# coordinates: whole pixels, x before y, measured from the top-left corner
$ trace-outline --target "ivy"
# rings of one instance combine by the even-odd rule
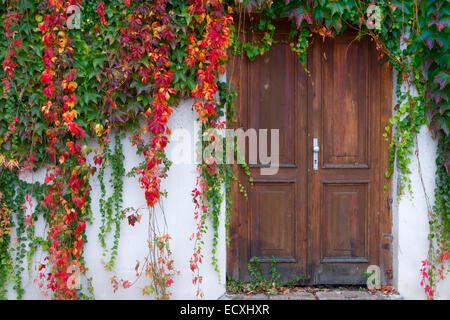
[[[182,0],[113,0],[106,2],[90,0],[0,0],[0,17],[4,29],[0,36],[1,84],[0,110],[0,298],[6,298],[6,285],[12,281],[18,299],[23,296],[22,277],[26,260],[30,274],[33,254],[41,247],[48,255],[39,265],[39,284],[42,290],[50,289],[55,299],[89,299],[82,289],[73,287],[68,266],[75,265],[85,277],[87,269],[83,257],[86,223],[96,218],[90,208],[90,178],[97,170],[101,194],[99,239],[104,252],[106,270],[112,271],[118,252],[121,220],[126,216],[129,226],[139,222],[143,211],[149,216],[149,252],[143,263],[136,266],[137,276],[145,275],[149,282],[142,293],[168,299],[174,274],[168,230],[158,231],[155,210],[167,194],[160,183],[169,174],[170,162],[164,153],[171,133],[167,123],[180,99],[194,98],[193,110],[197,113],[202,132],[230,127],[235,119],[233,100],[236,96],[232,84],[220,82],[220,75],[225,73],[230,49],[233,54],[244,53],[252,60],[268,51],[274,43],[275,19],[284,18],[291,20],[291,49],[298,54],[300,63],[306,68],[306,55],[310,36],[334,37],[350,27],[358,29],[358,37],[369,36],[376,42],[381,62],[390,64],[397,72],[397,105],[384,135],[390,142],[388,180],[397,166],[401,177],[400,194],[410,190],[410,159],[417,152],[416,137],[420,127],[426,124],[438,142],[435,202],[430,211],[430,250],[426,262],[424,286],[429,297],[433,297],[437,282],[444,274],[442,267],[448,258],[449,210],[448,204],[450,157],[448,86],[449,74],[448,33],[449,3],[445,1],[376,1],[381,15],[381,22],[368,29],[367,7],[374,8],[370,1],[349,0],[339,1],[289,0],[282,1]],[[198,167],[198,178],[193,194],[197,227],[192,236],[194,250],[190,263],[197,295],[201,297],[199,267],[203,257],[203,236],[207,231],[207,221],[211,222],[213,236],[211,265],[218,271],[217,251],[222,205],[225,200],[225,224],[227,236],[231,212],[231,184],[235,182],[245,195],[245,191],[229,165],[203,161]],[[124,158],[121,141],[125,132],[132,132],[132,143],[144,161],[130,173],[137,176],[146,198],[147,209],[122,209],[123,195]],[[250,31],[259,31],[263,36],[244,43],[237,37],[243,31],[240,22],[233,24],[233,11],[243,18],[245,13],[258,13],[258,19]],[[72,4],[81,7],[80,29],[67,27],[67,8]],[[26,183],[22,177],[40,168],[47,168],[45,183]],[[47,225],[48,234],[42,238],[35,235],[33,223],[42,218]],[[130,287],[132,282],[112,277],[113,290]],[[99,140],[100,149],[91,149],[83,146],[95,138]],[[94,152],[94,164],[88,164],[85,157]],[[249,167],[242,163],[241,168],[249,177]],[[106,180],[106,168],[111,168],[110,179]],[[108,140],[114,133],[114,146]],[[107,196],[107,184],[113,192]],[[111,234],[113,239],[108,245],[107,239]]]
[[[123,150],[121,139],[124,135],[116,134],[115,136],[114,153],[112,154],[110,149],[108,139],[104,145],[102,163],[98,176],[98,180],[100,184],[101,194],[99,201],[101,220],[101,226],[98,236],[102,247],[105,251],[102,255],[105,257],[109,251],[106,242],[106,236],[114,227],[113,241],[109,261],[105,262],[105,268],[110,271],[114,265],[118,252],[118,248],[120,236],[120,226],[123,215],[123,210],[122,206],[123,198],[123,178],[125,171],[123,163],[124,159]],[[112,188],[112,192],[110,196],[106,198],[106,186],[104,182],[104,177],[106,166],[111,166],[112,171],[109,183]]]

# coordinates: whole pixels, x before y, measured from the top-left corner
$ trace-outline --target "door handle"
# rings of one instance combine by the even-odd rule
[[[320,150],[320,148],[318,144],[318,138],[313,138],[313,170],[316,171],[318,170],[318,154]]]

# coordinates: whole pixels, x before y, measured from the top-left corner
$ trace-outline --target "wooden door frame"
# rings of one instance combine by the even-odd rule
[[[392,232],[392,181],[386,181],[385,174],[388,170],[389,150],[389,142],[382,137],[383,131],[389,119],[392,115],[393,79],[392,68],[388,63],[384,63],[380,69],[379,85],[380,91],[380,105],[385,107],[380,110],[380,123],[377,132],[373,133],[379,136],[378,153],[381,157],[379,173],[377,178],[379,185],[387,184],[388,188],[385,192],[380,189],[380,212],[377,212],[378,216],[379,262],[379,266],[381,270],[381,280],[383,284],[392,283],[393,272],[392,267],[393,263]],[[237,181],[232,181],[231,186],[231,214],[229,228],[229,237],[230,241],[227,246],[226,255],[227,253],[226,272],[232,279],[241,279],[240,269],[246,267],[248,261],[242,261],[245,254],[239,250],[241,238],[245,236],[241,219],[237,214],[239,205],[239,201],[249,201],[243,198]],[[247,87],[243,86],[235,102],[236,108],[237,122],[232,126],[235,128],[243,127],[243,123],[239,121],[245,118],[245,111],[240,106],[239,100],[247,98]],[[240,62],[241,56],[234,56],[230,54],[230,65],[236,67],[228,69],[234,71],[231,77],[234,83],[237,75],[241,83],[246,83],[247,74],[239,72]],[[307,205],[308,233],[308,247],[311,248],[309,241],[311,241],[311,225],[310,221],[311,217],[310,200],[309,196],[311,184],[308,183],[307,197],[308,201]],[[236,164],[232,164],[232,169],[234,174],[247,188],[249,183],[245,183],[248,178]],[[308,168],[312,168],[312,148],[307,148]],[[307,116],[308,134],[310,134],[311,105],[308,101],[308,112]],[[309,50],[307,60],[310,61],[311,57],[311,50]],[[310,177],[312,170],[308,171],[308,181],[310,181]],[[309,102],[310,89],[307,90]],[[308,261],[311,253],[308,249]],[[308,88],[310,85],[310,81],[308,81]]]

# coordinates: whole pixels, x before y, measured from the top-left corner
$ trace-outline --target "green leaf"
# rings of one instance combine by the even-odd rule
[[[98,57],[94,58],[92,64],[93,62],[93,67],[95,68],[100,65],[104,65],[103,64],[106,58],[106,56],[102,55],[100,56],[96,56]]]

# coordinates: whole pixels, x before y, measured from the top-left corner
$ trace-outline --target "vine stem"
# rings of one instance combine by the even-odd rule
[[[426,190],[425,184],[423,178],[423,176],[419,154],[419,148],[417,134],[416,132],[414,138],[416,147],[414,152],[417,159],[418,167],[418,171],[420,179],[426,202],[428,214],[428,219],[430,223],[430,221],[433,213],[428,194]]]

